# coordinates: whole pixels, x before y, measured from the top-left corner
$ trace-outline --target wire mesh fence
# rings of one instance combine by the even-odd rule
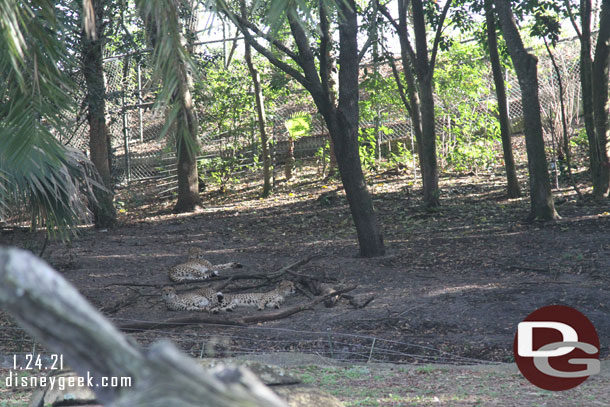
[[[161,338],[169,338],[184,352],[195,358],[248,356],[275,353],[294,353],[315,355],[338,362],[361,363],[380,362],[400,364],[412,363],[425,364],[477,365],[488,364],[497,364],[497,361],[462,356],[443,350],[418,343],[369,335],[329,331],[313,331],[257,326],[243,326],[208,324],[203,328],[185,330],[163,329],[161,322],[158,329],[148,330],[132,330],[127,333],[146,349],[155,341]],[[28,336],[22,328],[15,326],[0,326],[0,338],[3,345],[0,349],[0,367],[11,367],[13,362],[12,356],[33,353],[47,354],[50,352]],[[116,318],[113,323],[153,322],[132,319]]]
[[[175,152],[172,143],[161,137],[165,121],[164,115],[151,109],[156,90],[147,61],[148,53],[106,58],[104,65],[107,81],[108,121],[110,125],[112,152],[112,170],[116,186],[126,186],[130,181],[153,180],[163,187],[164,194],[168,196],[176,185]],[[294,157],[298,159],[310,159],[328,156],[328,132],[312,100],[302,91],[295,91],[299,97],[286,97],[271,101],[272,109],[268,112],[272,162],[274,168],[279,169],[287,161],[292,142],[286,123],[295,114],[310,114],[311,123],[308,135],[294,141]],[[202,122],[200,168],[204,172],[210,169],[211,160],[232,161],[231,170],[235,174],[255,168],[260,161],[261,151],[254,106],[239,118],[239,125],[228,131],[214,131],[212,123]],[[412,125],[404,106],[397,100],[379,108],[383,115],[373,121],[362,121],[361,129],[376,128],[377,144],[388,143],[385,152],[392,150],[392,141],[399,141],[408,150],[414,149]],[[577,121],[580,107],[578,49],[576,41],[564,41],[554,50],[562,70],[563,79],[571,93],[563,96],[569,98],[570,117]],[[538,48],[540,97],[543,117],[557,116],[558,100],[557,77],[544,50]],[[521,131],[523,111],[519,84],[515,76],[509,72],[506,77],[510,118],[515,132]],[[452,138],[451,119],[459,114],[437,97],[437,132],[440,142],[440,156],[453,146],[449,143],[443,148],[443,142]],[[486,89],[473,108],[491,116],[496,115],[490,105],[495,102],[491,75],[488,76]],[[75,125],[74,134],[70,135],[70,144],[86,150],[88,133],[87,124],[82,122]]]
[[[106,57],[104,61],[106,92],[107,121],[111,140],[111,170],[116,189],[127,187],[135,181],[148,183],[150,192],[162,198],[173,197],[177,188],[177,177],[175,147],[171,141],[171,135],[164,135],[165,113],[152,108],[160,84],[152,76],[149,49],[142,52]],[[274,181],[288,160],[315,160],[325,163],[329,156],[328,131],[311,98],[304,90],[296,88],[291,94],[267,101],[268,128]],[[216,123],[207,121],[205,115],[200,119],[200,143],[202,147],[198,160],[201,177],[229,178],[258,169],[262,160],[254,103],[247,109],[239,113],[232,126],[221,129]],[[380,115],[372,120],[362,120],[360,124],[361,131],[373,131],[379,159],[396,149],[411,152],[410,166],[417,167],[412,125],[406,110],[398,98],[376,108]],[[544,47],[534,50],[539,59],[539,93],[547,137],[557,145],[558,153],[562,154],[559,139],[559,96],[557,76]],[[554,51],[564,82],[564,98],[571,128],[580,128],[579,43],[573,39],[559,43]],[[456,130],[466,120],[451,102],[444,101],[437,93],[436,98],[436,124],[439,158],[443,167],[445,159],[457,145]],[[83,76],[77,72],[73,77],[81,86],[82,92],[76,95],[80,109],[71,119],[71,131],[57,136],[61,142],[88,152],[89,130],[86,118],[85,87]],[[516,76],[508,71],[506,78],[510,119],[514,133],[523,130],[523,112],[520,88]],[[472,110],[491,117],[496,115],[494,110],[495,96],[491,74],[487,73],[478,100],[472,100]],[[293,141],[285,123],[297,114],[310,115],[309,134]],[[27,224],[27,215],[15,207],[14,214],[4,221],[10,224]],[[385,64],[379,64],[379,71],[388,77],[390,70]],[[208,52],[204,44],[197,47],[201,56]],[[364,91],[361,98],[366,99],[367,95]]]

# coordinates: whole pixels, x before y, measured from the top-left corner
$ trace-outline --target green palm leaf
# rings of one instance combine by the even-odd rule
[[[91,163],[82,153],[66,147],[59,143],[55,135],[66,131],[65,114],[74,110],[74,104],[69,92],[75,87],[65,71],[71,66],[64,44],[55,39],[62,28],[56,18],[55,2],[48,0],[15,1],[11,0],[0,0],[0,217],[10,216],[11,207],[24,209],[29,213],[32,226],[44,225],[50,235],[58,235],[65,240],[78,224],[89,219],[89,212],[81,197],[82,191],[94,200],[91,191],[91,183],[101,186],[97,181],[97,174]]]

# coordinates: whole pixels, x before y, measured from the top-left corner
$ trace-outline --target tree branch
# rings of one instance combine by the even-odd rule
[[[376,0],[377,6],[379,10],[385,17],[388,21],[394,28],[397,31],[401,30],[400,29],[399,25],[396,21],[391,15],[389,11],[385,5],[381,5],[378,0]]]
[[[441,14],[437,28],[434,41],[429,65],[430,65],[430,72],[433,72],[434,70],[435,63],[439,44],[442,33],[444,21],[453,0],[447,0]]]
[[[361,49],[358,56],[358,61],[361,62],[366,53],[368,49],[373,43],[373,42],[378,41],[377,22],[378,5],[379,6],[378,0],[377,0],[372,3],[373,11],[372,24],[370,24],[368,37]]]
[[[331,43],[330,30],[327,9],[324,0],[319,0],[319,7],[320,27],[321,33],[319,54],[320,76],[322,87],[330,90],[330,79],[331,71],[330,73],[331,63],[330,59]]]
[[[300,83],[307,88],[310,85],[308,81],[302,73],[285,62],[282,61],[278,58],[267,48],[258,42],[251,34],[248,27],[239,23],[238,16],[229,9],[223,1],[219,1],[220,8],[218,9],[228,18],[235,23],[238,28],[244,35],[244,39],[258,52],[269,60],[269,62],[284,72],[291,76]],[[295,62],[300,65],[296,59]]]
[[[313,94],[311,96],[320,95],[323,89],[320,77],[317,72],[315,64],[315,58],[308,41],[307,35],[303,29],[294,9],[288,8],[286,13],[290,28],[299,52],[300,65],[303,71],[309,85],[305,87]]]
[[[568,13],[570,21],[580,41],[581,39],[582,41],[582,34],[578,26],[575,18],[573,14],[570,6],[570,2],[569,0],[565,0],[565,3],[566,9]]]
[[[406,14],[407,8],[403,1],[399,1],[399,23],[394,19],[384,5],[379,4],[379,10],[395,29],[401,43],[401,48],[405,50],[410,64],[415,67],[416,55],[409,38],[406,21]]]

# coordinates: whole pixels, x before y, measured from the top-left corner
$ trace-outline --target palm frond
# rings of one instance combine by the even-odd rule
[[[75,108],[69,92],[75,85],[65,72],[70,63],[64,44],[57,39],[57,34],[62,28],[56,18],[55,2],[51,0],[34,0],[24,1],[0,0],[0,184],[0,215],[5,218],[13,207],[25,208],[30,214],[32,226],[45,225],[49,234],[54,235],[58,233],[62,239],[68,238],[71,230],[89,217],[89,212],[81,197],[81,190],[90,193],[90,185],[97,182],[97,173],[83,154],[67,148],[59,143],[55,135],[66,131],[65,114]]]
[[[196,71],[190,54],[186,48],[186,42],[180,22],[180,11],[182,7],[188,8],[192,5],[186,0],[136,0],[136,5],[148,31],[148,35],[153,47],[153,54],[152,54],[154,78],[163,84],[155,102],[155,109],[167,109],[166,123],[162,131],[163,137],[170,128],[175,128],[183,134],[175,134],[179,143],[184,141],[187,147],[193,154],[197,152],[199,147],[196,139],[189,133],[187,128],[174,126],[183,107],[183,101],[176,97],[181,91],[181,87],[190,85],[182,81],[182,73],[187,71],[194,75]]]

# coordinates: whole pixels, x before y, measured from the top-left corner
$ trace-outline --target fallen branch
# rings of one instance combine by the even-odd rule
[[[333,296],[338,295],[354,290],[357,286],[351,286],[316,298],[308,303],[295,306],[281,311],[270,313],[246,316],[241,318],[233,319],[227,318],[227,314],[223,314],[223,317],[194,316],[175,318],[163,321],[145,321],[119,325],[119,329],[123,331],[144,331],[159,328],[163,328],[182,327],[190,325],[209,324],[240,326],[255,323],[281,319],[302,311],[311,309],[321,302]]]
[[[268,274],[268,278],[273,279],[277,278],[284,274],[290,270],[301,266],[309,262],[313,259],[317,257],[319,257],[319,255],[313,255],[308,257],[307,257],[297,261],[296,262],[286,266],[275,272],[271,273]]]
[[[171,282],[157,284],[151,283],[114,283],[103,286],[106,288],[115,286],[138,287],[144,287],[161,288],[165,286],[178,286],[202,283],[211,283],[219,281],[228,280],[232,281],[246,279],[273,280],[278,278],[290,271],[291,269],[300,267],[319,255],[314,255],[299,260],[282,268],[275,272],[267,273],[233,273],[223,274],[203,280],[193,281]],[[220,287],[225,288],[230,282],[225,282]],[[307,276],[303,275],[302,277],[316,279],[315,277]],[[295,273],[294,275],[299,275]]]
[[[100,309],[100,312],[108,314],[114,314],[124,307],[134,304],[138,299],[140,297],[131,295],[118,301],[111,305],[105,306]]]
[[[308,303],[288,308],[282,311],[260,315],[253,315],[247,316],[237,321],[245,324],[248,323],[255,323],[281,319],[305,310],[311,310],[318,304],[328,299],[333,296],[339,295],[354,290],[357,286],[351,286],[346,288],[338,290],[323,296],[318,297]]]

